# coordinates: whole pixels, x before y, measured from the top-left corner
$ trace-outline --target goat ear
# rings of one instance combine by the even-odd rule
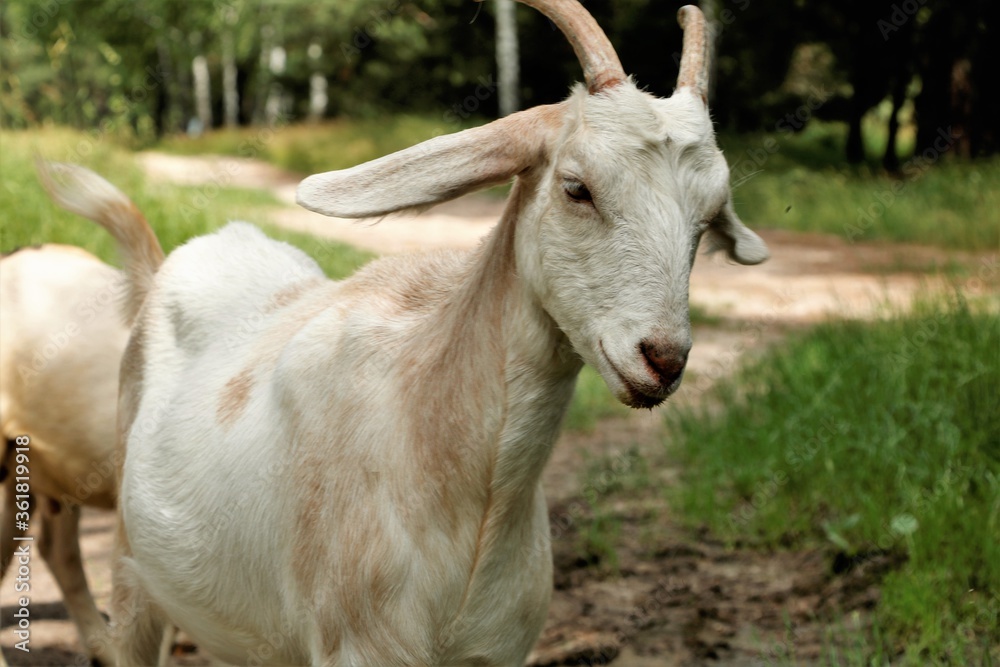
[[[731,203],[727,202],[720,214],[712,223],[710,230],[711,251],[725,250],[729,257],[740,264],[749,265],[759,264],[769,258],[769,251],[764,241],[755,233],[743,224],[733,209]]]
[[[317,174],[304,179],[297,188],[297,202],[305,208],[329,216],[352,218],[375,217],[402,210],[427,206],[455,198],[471,191],[506,181],[542,159],[559,129],[565,108],[563,104],[537,107],[511,115],[480,127],[434,138],[417,145],[348,169]]]

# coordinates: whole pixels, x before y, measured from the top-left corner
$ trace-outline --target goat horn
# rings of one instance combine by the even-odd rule
[[[678,21],[683,30],[683,45],[679,73],[676,88],[689,87],[707,104],[707,98],[709,71],[709,64],[707,54],[708,40],[707,40],[704,15],[698,7],[691,5],[687,5],[680,8],[678,12]]]
[[[620,61],[610,41],[589,12],[575,0],[518,0],[539,11],[555,23],[567,38],[583,68],[586,82],[590,93],[596,93],[603,89],[613,87],[627,79]]]

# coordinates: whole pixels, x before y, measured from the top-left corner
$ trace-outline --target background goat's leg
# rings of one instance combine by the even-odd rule
[[[13,447],[9,446],[10,441],[7,441],[4,446],[2,466],[6,473],[6,477],[2,481],[3,487],[2,500],[3,504],[0,513],[0,534],[2,538],[0,548],[0,580],[4,576],[13,556],[16,546],[13,537],[24,535],[25,531],[20,531],[15,528],[15,515],[17,511],[15,504],[14,456]],[[35,505],[33,500],[29,508],[29,516]]]
[[[0,508],[0,548],[0,582],[6,572],[12,559],[17,543],[13,538],[24,535],[26,531],[20,531],[15,528],[15,514],[17,510],[15,506],[15,497],[16,493],[14,475],[14,452],[9,440],[4,445],[2,466],[6,474],[2,481],[2,508]],[[0,667],[7,667],[7,663],[0,651]],[[29,516],[35,505],[34,499],[29,506]]]
[[[61,504],[52,498],[40,498],[38,503],[42,524],[42,535],[38,547],[60,588],[68,612],[76,626],[82,643],[88,655],[105,665],[113,665],[113,659],[106,641],[107,623],[97,608],[89,589],[83,568],[79,544],[80,506]]]

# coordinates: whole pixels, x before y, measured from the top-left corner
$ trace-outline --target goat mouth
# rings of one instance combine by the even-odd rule
[[[599,347],[601,354],[624,387],[627,394],[625,398],[619,397],[622,402],[630,408],[639,409],[651,409],[663,403],[675,387],[670,387],[665,395],[659,396],[647,394],[635,386],[616,366],[609,357],[603,347],[603,341],[599,341]]]

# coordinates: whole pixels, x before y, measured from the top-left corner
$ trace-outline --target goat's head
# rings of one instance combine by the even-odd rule
[[[625,75],[612,46],[591,16],[574,0],[520,0],[549,16],[569,38],[584,68],[587,86],[578,86],[564,103],[525,111],[475,129],[441,137],[351,169],[312,176],[301,183],[297,201],[308,209],[338,217],[367,217],[437,203],[518,175],[516,253],[519,273],[583,359],[597,368],[616,397],[632,407],[653,407],[678,388],[691,342],[687,288],[697,246],[703,234],[738,263],[755,264],[768,258],[764,242],[740,222],[731,206],[728,166],[716,144],[706,102],[707,61],[704,19],[697,7],[682,7],[679,17],[685,32],[680,74],[675,95],[662,100],[639,90]]]

